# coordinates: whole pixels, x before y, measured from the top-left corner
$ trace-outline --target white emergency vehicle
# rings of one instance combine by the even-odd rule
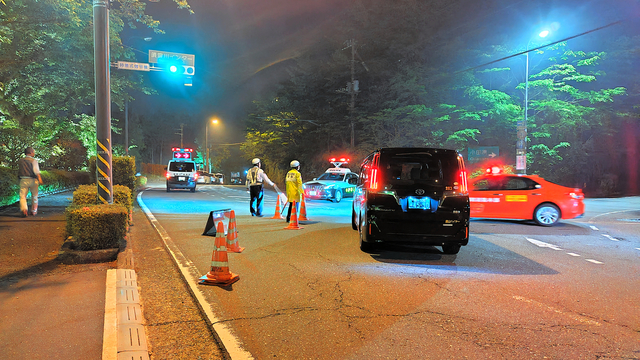
[[[198,175],[196,164],[192,157],[193,149],[187,148],[172,148],[173,156],[172,160],[170,160],[166,168],[166,191],[169,192],[173,189],[188,189],[192,192],[195,192]]]

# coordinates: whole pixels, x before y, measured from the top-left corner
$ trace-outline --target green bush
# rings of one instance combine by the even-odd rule
[[[136,176],[135,187],[135,189],[136,191],[145,186],[147,185],[148,179],[146,176]]]
[[[78,206],[95,205],[100,204],[98,197],[98,192],[96,183],[89,185],[81,185],[74,191],[73,196],[72,205]],[[128,187],[121,185],[113,185],[113,203],[124,206],[127,210],[131,210],[133,206],[132,192]]]
[[[119,241],[124,238],[127,232],[129,213],[128,209],[124,206],[116,204],[108,205],[102,205],[80,206],[71,205],[66,210],[67,232],[73,236],[79,250],[92,250],[114,248],[119,247]]]
[[[0,206],[11,205],[19,200],[19,184],[18,179],[17,172],[9,168],[0,166]]]
[[[41,175],[43,182],[39,188],[39,194],[45,194],[52,193],[74,187],[80,184],[84,184],[88,183],[89,175],[87,172],[69,172],[61,170],[42,170]],[[0,206],[11,205],[19,200],[19,181],[16,170],[5,167],[0,167]]]
[[[136,171],[135,158],[130,156],[112,156],[112,172],[113,184],[126,186],[134,192],[136,179],[135,175]],[[89,160],[89,167],[90,181],[94,183],[96,182],[96,157],[92,156]]]

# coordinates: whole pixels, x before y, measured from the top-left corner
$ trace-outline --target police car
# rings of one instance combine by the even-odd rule
[[[537,175],[527,175],[505,174],[499,166],[494,166],[487,169],[485,174],[472,180],[469,194],[471,218],[488,218],[534,220],[538,225],[547,226],[555,225],[560,219],[571,219],[583,216],[585,210],[584,195],[581,189],[566,187],[549,182]]]
[[[173,189],[188,189],[192,192],[195,192],[198,175],[196,164],[192,157],[192,149],[172,148],[173,155],[173,159],[170,160],[166,168],[166,191],[169,192]]]
[[[327,169],[321,176],[313,180],[303,184],[304,192],[307,199],[329,200],[337,203],[346,197],[353,197],[358,179],[358,175],[354,173],[348,168],[343,168],[340,166],[349,162],[349,158],[332,158],[328,160],[336,167]]]

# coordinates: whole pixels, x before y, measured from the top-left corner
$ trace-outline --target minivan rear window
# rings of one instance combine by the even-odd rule
[[[195,163],[191,162],[170,162],[169,167],[169,171],[184,172],[193,172],[195,169]]]
[[[435,154],[430,152],[412,152],[406,153],[385,154],[381,157],[380,166],[383,173],[384,182],[394,186],[411,185],[418,183],[442,184],[456,181],[456,176],[458,172],[458,163],[457,158],[450,153]]]

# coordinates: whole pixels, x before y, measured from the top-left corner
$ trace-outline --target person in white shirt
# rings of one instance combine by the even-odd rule
[[[261,162],[259,158],[253,158],[252,163],[253,167],[247,172],[246,185],[249,190],[250,196],[250,211],[253,216],[262,217],[263,205],[263,183],[266,183],[274,188],[278,193],[280,191],[277,186],[272,182],[261,168]],[[255,207],[253,206],[255,201]]]
[[[22,158],[18,161],[18,174],[20,182],[20,190],[19,194],[20,198],[20,209],[23,217],[25,217],[29,214],[36,215],[38,207],[38,190],[39,184],[43,183],[39,167],[38,161],[34,158],[35,152],[32,147],[27,147],[24,152],[26,156]],[[29,191],[31,192],[31,210],[29,213],[26,198]]]

